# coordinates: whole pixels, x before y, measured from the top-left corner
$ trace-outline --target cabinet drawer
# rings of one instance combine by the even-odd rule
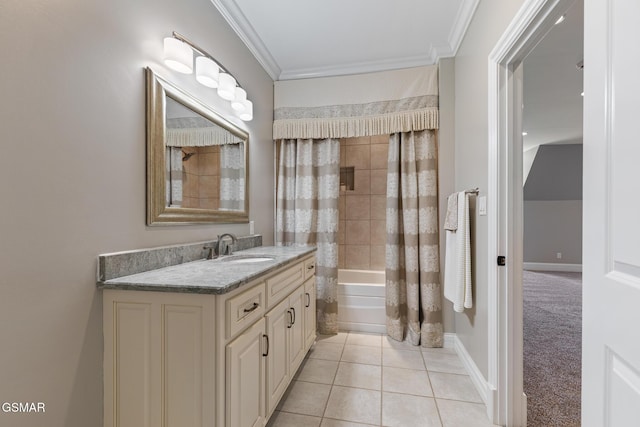
[[[304,279],[305,281],[311,277],[315,275],[316,269],[316,260],[315,256],[313,256],[305,261],[304,262]]]
[[[282,272],[266,279],[267,299],[267,304],[268,308],[272,307],[288,295],[298,286],[303,283],[304,279],[304,262],[298,262],[298,263]]]
[[[226,303],[226,339],[233,337],[238,332],[257,320],[262,317],[265,312],[265,286],[263,282],[248,290],[227,300]]]

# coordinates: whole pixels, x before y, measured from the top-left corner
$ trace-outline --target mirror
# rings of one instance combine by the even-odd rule
[[[202,223],[237,223],[248,222],[248,150],[249,136],[247,132],[234,125],[190,95],[157,76],[151,69],[147,68],[147,225]]]

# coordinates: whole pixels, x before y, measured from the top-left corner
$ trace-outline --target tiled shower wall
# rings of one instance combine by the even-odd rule
[[[220,188],[219,190],[220,174],[220,151],[219,146],[207,146],[203,147],[183,147],[183,153],[194,153],[189,159],[183,162],[183,207],[188,208],[219,209]]]
[[[339,250],[338,254],[339,268],[351,269],[384,270],[385,266],[385,238],[386,234],[385,223],[387,158],[389,135],[384,135],[370,137],[348,138],[340,140],[340,159],[341,167],[354,167],[355,171],[354,191],[340,191],[339,208]]]

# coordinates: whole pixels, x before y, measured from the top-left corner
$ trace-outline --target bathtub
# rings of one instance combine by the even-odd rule
[[[385,271],[351,270],[339,269],[338,274],[338,326],[340,330],[379,333],[385,333],[386,329],[385,310]]]

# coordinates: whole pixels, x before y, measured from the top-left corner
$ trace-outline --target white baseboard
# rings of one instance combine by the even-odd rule
[[[551,263],[540,263],[526,262],[523,264],[524,270],[539,271],[546,271],[569,272],[582,272],[582,264],[573,264]]]
[[[485,405],[489,406],[492,400],[491,389],[490,385],[485,379],[483,375],[467,351],[465,347],[456,334],[448,334],[453,335],[452,339],[454,340],[454,347],[481,398]]]
[[[386,334],[386,325],[382,324],[362,323],[338,321],[338,327],[340,331],[347,331],[360,332],[373,333]]]

